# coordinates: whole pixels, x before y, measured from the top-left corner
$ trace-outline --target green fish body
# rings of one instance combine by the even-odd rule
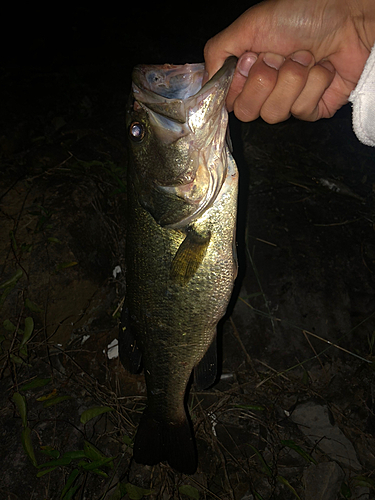
[[[237,273],[235,239],[238,175],[237,168],[226,143],[227,115],[225,100],[236,64],[235,58],[230,58],[213,78],[202,87],[204,68],[202,64],[178,66],[138,66],[133,73],[133,93],[127,116],[131,157],[128,179],[128,218],[126,260],[126,299],[119,340],[121,361],[130,372],[137,373],[143,364],[147,388],[147,407],[141,419],[134,443],[134,457],[137,462],[153,465],[165,460],[178,471],[190,474],[196,470],[197,460],[193,434],[185,405],[186,390],[193,371],[196,386],[201,390],[213,384],[216,377],[216,325],[225,313]]]

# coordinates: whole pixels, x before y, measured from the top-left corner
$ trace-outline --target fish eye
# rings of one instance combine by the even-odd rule
[[[130,125],[129,130],[129,134],[131,139],[135,142],[141,142],[143,139],[145,135],[145,129],[143,124],[139,122],[134,122]]]

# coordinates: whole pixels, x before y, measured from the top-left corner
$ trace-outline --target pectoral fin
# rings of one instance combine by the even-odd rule
[[[212,234],[200,235],[194,229],[188,230],[188,232],[186,237],[180,245],[172,262],[170,276],[172,280],[181,285],[186,285],[196,273],[204,258]]]

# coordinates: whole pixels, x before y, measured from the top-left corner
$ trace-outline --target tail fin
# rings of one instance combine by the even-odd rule
[[[179,472],[187,474],[194,474],[197,467],[197,455],[194,438],[191,426],[187,418],[180,424],[160,423],[153,419],[146,409],[141,419],[135,439],[133,451],[133,455],[136,462],[148,465],[153,465],[166,460],[172,468]]]

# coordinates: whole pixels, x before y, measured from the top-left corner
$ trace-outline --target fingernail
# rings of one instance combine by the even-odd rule
[[[266,53],[263,58],[263,62],[268,66],[274,69],[279,70],[283,63],[284,63],[285,59],[282,55],[271,53]]]
[[[291,55],[291,60],[300,64],[306,67],[310,65],[313,59],[313,57],[311,53],[307,51],[298,51]]]
[[[333,73],[336,71],[335,68],[331,62],[327,60],[323,60],[319,62],[319,66],[320,65],[327,69]]]
[[[247,78],[249,73],[250,69],[257,59],[257,55],[256,54],[251,52],[247,52],[241,56],[237,64],[237,69],[241,75]]]

